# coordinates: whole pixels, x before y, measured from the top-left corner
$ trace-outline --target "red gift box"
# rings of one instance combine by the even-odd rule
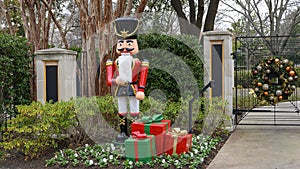
[[[171,120],[162,120],[159,122],[150,123],[136,122],[131,123],[132,131],[133,132],[139,131],[141,133],[145,133],[148,135],[154,135],[155,137],[156,147],[156,151],[157,155],[161,155],[164,151],[164,137],[166,133],[166,132],[170,131]]]
[[[131,124],[132,130],[132,132],[139,131],[141,133],[145,133],[149,135],[158,135],[164,132],[166,132],[170,131],[171,120],[161,120],[160,122],[148,123],[138,122],[134,122]]]
[[[179,154],[183,153],[188,152],[192,145],[192,134],[182,134],[182,135],[177,133],[171,132],[170,132],[165,135],[164,153],[171,155],[175,154],[175,153],[179,155]]]

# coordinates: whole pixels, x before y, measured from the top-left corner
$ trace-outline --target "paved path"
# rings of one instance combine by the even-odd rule
[[[300,169],[300,115],[295,111],[295,107],[290,103],[280,103],[276,108],[277,111],[275,115],[277,121],[274,121],[274,112],[263,112],[266,110],[273,110],[275,107],[263,107],[256,110],[264,110],[260,112],[250,112],[240,123],[244,125],[238,125],[235,130],[209,166],[208,169]],[[294,104],[300,107],[299,102]]]

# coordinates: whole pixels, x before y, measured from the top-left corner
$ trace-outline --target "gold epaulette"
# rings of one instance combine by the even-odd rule
[[[145,60],[146,61],[142,61],[141,65],[144,66],[150,67],[149,66],[149,61]]]
[[[108,60],[107,62],[106,60],[106,66],[113,65],[113,61],[112,60]]]

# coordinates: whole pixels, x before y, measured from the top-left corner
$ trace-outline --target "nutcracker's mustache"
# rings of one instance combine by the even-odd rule
[[[134,50],[134,48],[124,48],[120,48],[117,50],[121,52],[125,50],[124,49],[126,49],[126,51],[128,51],[129,52]]]

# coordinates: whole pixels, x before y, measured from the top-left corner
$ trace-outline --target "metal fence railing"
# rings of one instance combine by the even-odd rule
[[[252,81],[251,76],[253,67],[262,60],[268,58],[272,56],[283,57],[289,60],[294,62],[295,68],[300,74],[300,63],[298,59],[300,54],[300,35],[295,36],[265,36],[243,37],[237,37],[235,40],[234,58],[235,64],[235,80],[234,78],[235,84],[234,104],[235,124],[237,124],[242,119],[245,113],[253,110],[253,108],[259,105],[260,101],[249,94],[251,87],[251,83]],[[298,86],[297,82],[297,90],[288,99],[288,101],[294,101],[300,98]],[[299,105],[294,105],[297,107]]]

